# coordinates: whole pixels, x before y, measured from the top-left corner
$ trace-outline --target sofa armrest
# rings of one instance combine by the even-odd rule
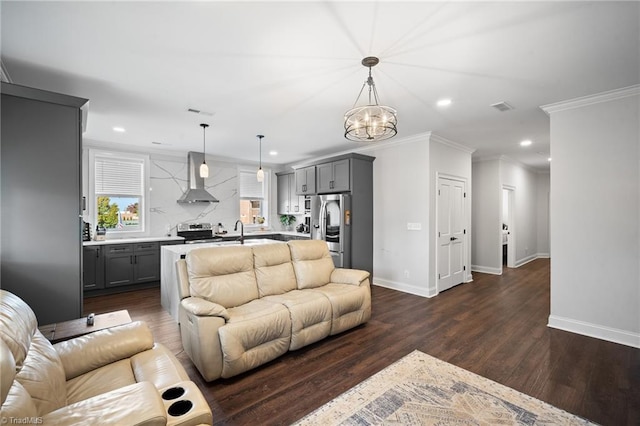
[[[135,425],[167,425],[167,415],[162,398],[154,386],[148,382],[139,382],[66,406],[45,415],[41,422],[46,425],[120,425],[124,424]]]
[[[229,320],[230,317],[226,309],[221,305],[196,297],[187,297],[181,301],[181,305],[189,312],[198,316],[217,316]]]
[[[55,344],[54,347],[62,362],[67,380],[71,379],[106,365],[129,357],[152,348],[154,344],[153,336],[147,325],[142,322],[135,322],[99,331]]]
[[[368,279],[370,275],[368,271],[352,269],[340,268],[335,268],[331,275],[331,282],[335,283],[355,285],[360,286],[364,281]]]

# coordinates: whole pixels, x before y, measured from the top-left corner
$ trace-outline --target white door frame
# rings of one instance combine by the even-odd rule
[[[470,202],[470,197],[466,196],[470,191],[467,178],[459,176],[436,172],[435,187],[436,193],[435,200],[435,230],[433,238],[435,242],[435,257],[434,278],[436,285],[436,295],[440,292],[438,276],[439,272],[438,238],[439,210],[439,198],[437,192],[439,187],[440,179],[447,179],[463,183],[465,189],[465,197],[463,199],[463,210],[462,208],[464,226],[466,231],[462,242],[463,248],[463,262],[465,269],[463,283],[470,281],[469,253],[468,253],[470,233],[470,218],[467,210]]]
[[[508,227],[509,232],[507,238],[508,243],[507,246],[507,268],[516,268],[516,237],[515,214],[515,208],[516,188],[515,186],[503,184],[502,187],[502,191],[508,191],[508,210],[509,214]],[[500,262],[501,274],[503,269],[502,260],[502,229],[500,229]],[[502,205],[504,197],[501,196],[501,212],[504,210]],[[502,225],[502,220],[500,222]]]

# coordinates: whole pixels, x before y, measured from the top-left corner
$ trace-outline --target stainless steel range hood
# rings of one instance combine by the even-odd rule
[[[199,174],[199,168],[204,159],[204,154],[197,152],[188,152],[188,188],[181,198],[176,201],[179,203],[190,203],[213,202],[218,202],[220,201],[210,194],[205,190],[204,179]]]

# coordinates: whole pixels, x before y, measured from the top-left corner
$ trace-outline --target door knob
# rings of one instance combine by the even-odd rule
[[[452,237],[451,236],[450,241],[454,241],[457,240],[457,237]]]

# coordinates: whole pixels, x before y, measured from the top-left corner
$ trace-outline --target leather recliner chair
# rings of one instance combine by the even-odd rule
[[[26,303],[12,293],[0,289],[0,391],[1,397],[0,422],[10,424],[21,422],[63,425],[81,424],[142,425],[185,425],[212,424],[212,415],[208,405],[177,359],[163,346],[154,342],[151,332],[143,322],[136,322],[104,330],[52,345],[38,329],[35,315]]]

